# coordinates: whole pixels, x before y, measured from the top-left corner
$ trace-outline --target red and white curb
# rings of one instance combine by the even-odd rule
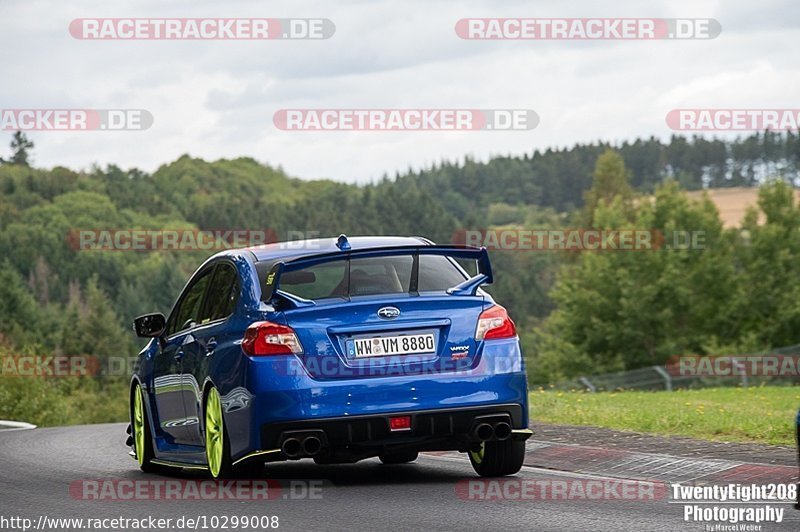
[[[632,451],[537,441],[528,441],[525,462],[527,466],[628,479],[657,480],[673,483],[715,484],[738,483],[797,483],[800,479],[799,468],[793,466],[762,464],[720,459],[693,458]]]

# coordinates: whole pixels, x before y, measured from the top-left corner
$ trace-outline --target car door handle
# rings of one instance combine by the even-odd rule
[[[180,362],[182,359],[184,355],[184,351],[181,349],[179,349],[176,353],[174,357],[174,358],[176,362]]]
[[[206,354],[209,355],[213,353],[217,346],[217,342],[214,338],[210,338],[206,344]]]

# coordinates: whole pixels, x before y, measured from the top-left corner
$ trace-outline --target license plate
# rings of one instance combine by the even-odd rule
[[[357,358],[377,356],[385,356],[415,354],[431,353],[435,353],[435,347],[434,334],[411,334],[413,335],[391,336],[386,336],[370,338],[352,339],[347,341],[348,354]]]

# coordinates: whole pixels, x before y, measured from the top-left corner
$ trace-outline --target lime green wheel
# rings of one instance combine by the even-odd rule
[[[232,470],[229,445],[225,428],[220,397],[216,388],[210,388],[206,396],[205,409],[205,439],[207,460],[210,474],[212,478],[226,478],[230,476]]]
[[[152,437],[146,411],[144,390],[137,384],[132,393],[132,406],[131,421],[134,443],[134,450],[139,467],[146,472],[153,472],[158,468],[151,462],[154,457],[153,452]]]
[[[469,451],[469,455],[471,462],[474,467],[477,463],[478,467],[483,461],[485,450],[485,445],[486,444],[482,443],[478,451]]]
[[[508,439],[503,441],[491,441],[483,442],[478,450],[468,452],[474,470],[482,477],[495,477],[515,474],[520,470],[523,464],[525,455],[525,442]]]

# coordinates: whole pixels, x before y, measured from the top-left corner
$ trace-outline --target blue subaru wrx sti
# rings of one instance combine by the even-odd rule
[[[440,246],[419,237],[341,237],[337,239],[306,240],[221,252],[208,259],[190,278],[169,315],[149,314],[135,319],[134,328],[138,336],[151,338],[137,358],[130,391],[131,423],[129,445],[144,472],[173,467],[207,470],[214,479],[263,468],[265,462],[312,458],[318,463],[346,463],[377,456],[385,463],[412,463],[421,451],[454,450],[467,453],[476,472],[484,477],[518,473],[523,463],[528,427],[526,378],[515,326],[505,310],[480,288],[494,279],[486,249],[461,246]]]

